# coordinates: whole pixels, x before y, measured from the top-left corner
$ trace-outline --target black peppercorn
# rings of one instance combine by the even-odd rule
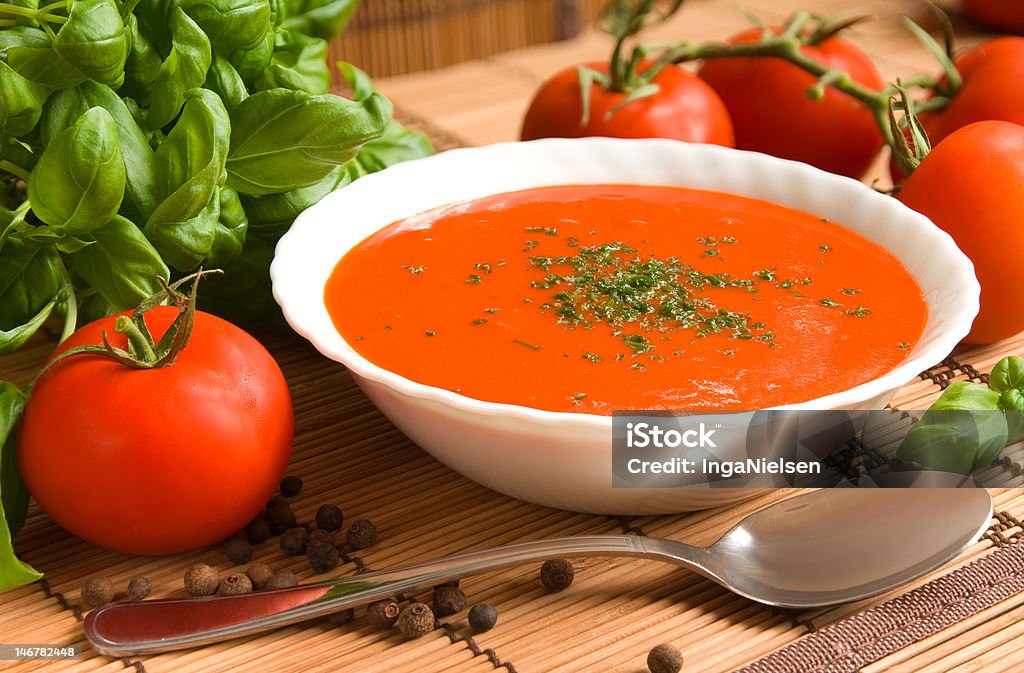
[[[297,577],[290,571],[286,570],[282,570],[274,573],[267,582],[265,586],[266,589],[281,589],[297,586]]]
[[[274,574],[270,567],[263,563],[256,563],[248,568],[246,573],[255,589],[264,589],[272,576]]]
[[[338,566],[340,556],[338,550],[332,545],[323,543],[319,543],[308,547],[307,552],[307,556],[313,570],[318,573],[328,572]]]
[[[307,544],[307,531],[301,527],[295,527],[284,531],[280,538],[280,548],[283,553],[290,556],[301,555],[306,552]]]
[[[222,580],[218,589],[217,594],[223,596],[244,594],[252,592],[253,586],[247,574],[237,573],[227,576]]]
[[[152,586],[150,580],[144,576],[137,576],[130,580],[127,588],[128,598],[134,601],[140,601],[146,598],[152,592]]]
[[[469,625],[474,633],[482,633],[488,631],[494,627],[497,621],[498,615],[496,608],[488,604],[479,604],[473,606],[470,610],[468,616]]]
[[[223,546],[223,552],[230,563],[237,565],[241,565],[249,562],[252,557],[252,547],[248,539],[233,538],[226,541]]]
[[[683,662],[683,656],[679,649],[669,644],[659,644],[652,649],[648,655],[647,660],[647,664],[648,668],[651,673],[677,673],[681,670]]]
[[[245,530],[250,544],[258,544],[268,540],[271,536],[271,532],[269,524],[267,520],[261,516],[255,519],[247,525]]]
[[[562,559],[553,559],[543,563],[540,573],[541,581],[545,588],[551,592],[557,592],[565,589],[572,584],[574,577],[574,570],[572,565],[569,561]]]
[[[399,630],[405,638],[410,639],[420,638],[434,629],[435,618],[431,610],[426,604],[417,602],[410,605],[401,611],[396,623]]]
[[[90,607],[95,608],[100,607],[109,603],[113,600],[114,591],[112,583],[110,579],[106,577],[89,579],[82,588],[81,595],[84,602]]]
[[[287,530],[298,526],[296,517],[292,509],[288,503],[282,500],[268,506],[266,512],[271,534],[280,534]]]
[[[317,528],[310,532],[308,542],[309,545],[321,543],[334,546],[336,543],[336,533],[332,531],[324,530]]]
[[[331,504],[320,505],[317,511],[315,517],[317,527],[322,530],[329,531],[337,531],[343,526],[343,514],[341,509],[335,505]]]
[[[393,626],[397,620],[400,612],[400,608],[394,600],[389,598],[371,603],[367,607],[367,618],[369,623],[376,628],[381,629],[389,628]]]
[[[347,540],[349,545],[354,549],[359,550],[368,548],[374,545],[377,540],[377,531],[376,527],[371,521],[364,519],[360,519],[354,521],[349,528],[347,534]]]
[[[209,565],[200,563],[196,563],[189,567],[184,577],[184,583],[187,593],[191,596],[209,596],[216,593],[220,583],[219,573]]]
[[[455,614],[464,609],[466,605],[466,597],[463,591],[457,587],[442,586],[435,589],[433,599],[433,610],[436,616],[443,617]]]
[[[279,489],[282,495],[286,497],[293,497],[299,494],[303,486],[303,482],[301,478],[291,475],[286,475],[281,481],[279,485]]]

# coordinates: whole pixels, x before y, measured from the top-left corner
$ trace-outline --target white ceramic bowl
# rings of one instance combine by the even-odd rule
[[[770,201],[832,219],[889,250],[904,264],[923,289],[930,315],[922,337],[902,364],[878,378],[837,393],[781,408],[802,409],[880,409],[898,388],[945,357],[968,332],[978,308],[979,287],[971,263],[948,236],[920,214],[854,180],[827,173],[803,164],[720,147],[659,140],[588,139],[557,139],[456,150],[389,168],[333,193],[301,214],[279,242],[271,269],[274,294],[291,326],[330,358],[344,364],[368,396],[393,423],[419,445],[453,469],[490,488],[529,501],[564,509],[607,514],[647,514],[680,512],[735,502],[749,494],[732,489],[612,489],[610,417],[576,413],[559,413],[477,400],[409,380],[363,359],[335,330],[322,299],[326,280],[341,256],[369,235],[395,221],[436,207],[504,192],[549,185],[600,183],[672,185],[729,192]]]

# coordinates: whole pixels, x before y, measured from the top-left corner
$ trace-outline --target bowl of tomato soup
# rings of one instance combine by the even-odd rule
[[[945,357],[966,334],[977,311],[979,291],[973,268],[948,235],[902,204],[861,184],[796,162],[712,146],[656,140],[557,139],[457,150],[387,169],[330,195],[302,214],[278,245],[271,271],[275,295],[290,325],[328,357],[343,364],[378,408],[417,444],[463,475],[507,495],[560,508],[607,514],[669,513],[725,504],[747,495],[735,489],[615,488],[612,484],[612,414],[623,411],[739,413],[768,409],[818,410],[882,408],[899,387]]]

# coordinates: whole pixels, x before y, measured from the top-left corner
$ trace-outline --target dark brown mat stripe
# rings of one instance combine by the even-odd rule
[[[1003,547],[963,567],[882,604],[819,630],[741,669],[737,673],[854,673],[863,667],[955,624],[1024,590],[1024,545],[1014,543]]]

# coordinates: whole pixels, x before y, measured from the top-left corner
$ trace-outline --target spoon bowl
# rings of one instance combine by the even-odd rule
[[[581,556],[627,556],[669,562],[697,571],[733,592],[764,604],[794,608],[818,607],[857,600],[897,587],[944,564],[977,539],[992,517],[992,499],[984,489],[847,489],[816,490],[775,503],[746,517],[710,547],[698,547],[671,540],[639,536],[585,536],[534,541],[466,553],[404,567],[282,589],[235,596],[113,604],[92,611],[85,620],[85,634],[98,652],[116,657],[184,648],[256,633],[446,581],[532,561]]]

